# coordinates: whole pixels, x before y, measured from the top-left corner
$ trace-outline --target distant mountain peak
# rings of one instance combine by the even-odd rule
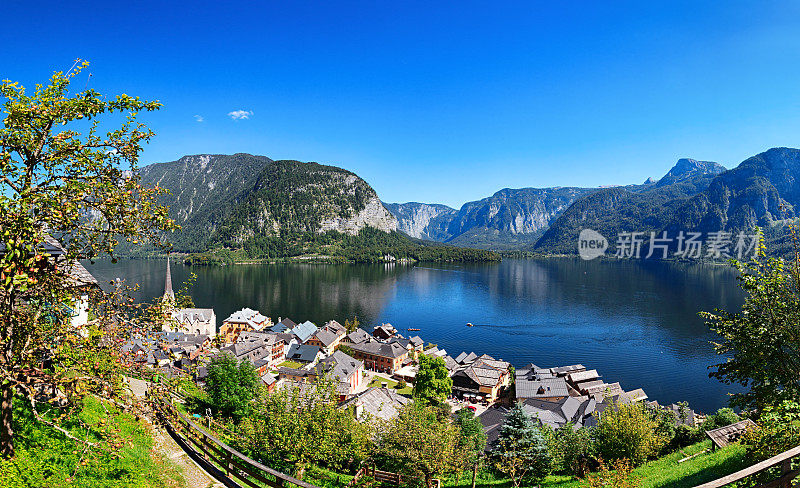
[[[667,174],[658,181],[657,186],[663,186],[680,182],[694,177],[706,175],[711,176],[715,176],[726,171],[725,167],[718,163],[709,161],[701,161],[689,158],[680,158],[677,162],[670,170]]]
[[[646,185],[652,184],[656,183],[656,180],[652,177],[648,177],[644,182],[643,184]]]

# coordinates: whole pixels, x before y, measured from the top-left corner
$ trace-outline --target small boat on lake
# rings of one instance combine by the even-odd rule
[[[407,331],[419,331],[422,329],[416,328],[407,328]]]
[[[467,323],[466,326],[469,327],[474,327],[474,324],[470,323]]]

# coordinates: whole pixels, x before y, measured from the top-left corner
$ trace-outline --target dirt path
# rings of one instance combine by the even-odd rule
[[[195,463],[180,447],[164,429],[158,426],[154,426],[153,434],[156,451],[161,453],[181,468],[186,484],[186,488],[224,488],[223,484],[215,480]]]
[[[157,424],[151,423],[154,442],[154,450],[175,464],[180,468],[184,478],[186,488],[224,488],[223,484],[217,481],[204,470],[197,465],[174,440],[164,428]],[[146,381],[132,378],[125,378],[130,391],[138,398],[144,398],[149,385]]]

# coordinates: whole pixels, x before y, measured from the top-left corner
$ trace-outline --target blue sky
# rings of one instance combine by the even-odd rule
[[[67,69],[77,57],[91,61],[89,85],[105,94],[127,93],[164,102],[164,109],[143,119],[158,133],[143,155],[142,163],[174,160],[185,154],[250,152],[275,158],[322,162],[348,168],[368,180],[385,201],[442,202],[456,207],[506,187],[589,186],[636,183],[665,174],[680,156],[717,161],[729,167],[772,146],[800,147],[800,4],[788,2],[437,2],[244,2],[40,2],[35,6],[13,0],[4,2],[4,21],[0,36],[0,76],[29,84],[44,81],[54,69]],[[248,116],[234,121],[229,114],[239,110]]]

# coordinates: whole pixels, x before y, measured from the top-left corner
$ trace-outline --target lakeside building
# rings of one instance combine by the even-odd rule
[[[453,383],[452,392],[457,396],[471,395],[482,396],[487,402],[492,403],[496,401],[504,389],[510,385],[510,363],[501,360],[497,360],[488,355],[478,356],[474,353],[461,353],[455,360],[458,365],[455,370],[450,373]]]
[[[341,342],[348,345],[353,344],[361,344],[375,340],[372,336],[362,329],[356,328],[354,331],[348,334],[343,338]]]
[[[220,335],[224,343],[230,344],[235,343],[240,333],[244,331],[259,331],[272,326],[271,320],[257,311],[249,308],[245,308],[235,312],[223,321],[220,331]]]
[[[365,342],[360,344],[354,344],[350,345],[356,359],[363,361],[365,368],[384,373],[392,374],[402,366],[404,361],[408,358],[409,350],[396,343]]]
[[[389,323],[374,327],[373,333],[373,337],[384,340],[389,339],[395,335],[398,331]]]
[[[335,321],[331,321],[322,328],[318,329],[305,343],[309,345],[314,345],[319,347],[328,355],[332,354],[346,336],[346,332],[344,328]],[[338,327],[330,326],[331,322],[339,326]]]

